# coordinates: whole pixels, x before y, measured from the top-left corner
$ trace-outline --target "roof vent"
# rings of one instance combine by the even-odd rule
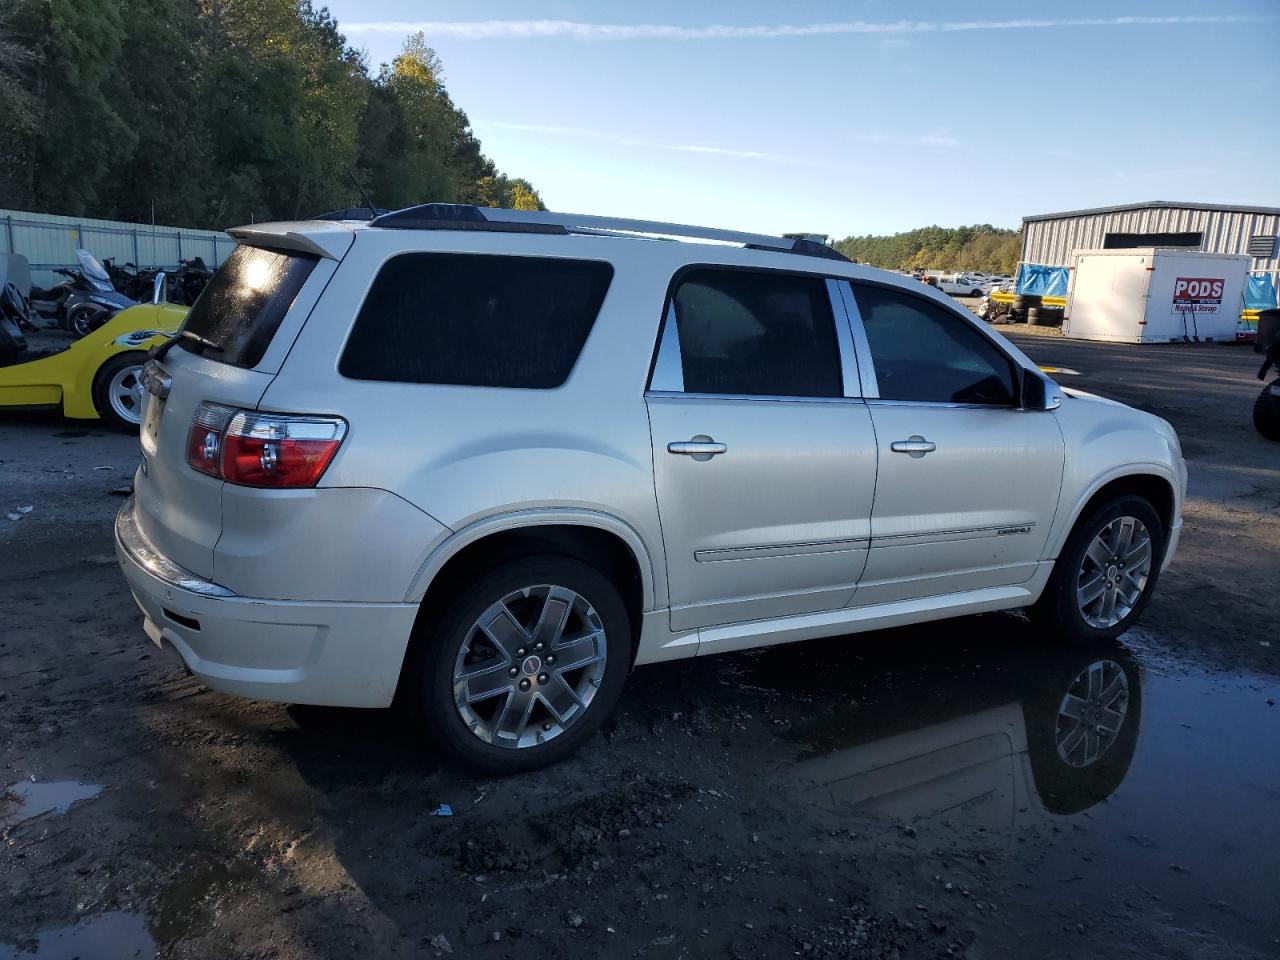
[[[1273,236],[1257,235],[1250,238],[1246,251],[1248,255],[1257,258],[1274,258],[1275,254],[1277,237]]]
[[[382,209],[372,209],[368,207],[360,207],[358,208],[345,208],[314,215],[309,219],[316,220],[339,221],[369,221],[380,215],[388,212]]]
[[[492,232],[503,232],[557,234],[563,235],[569,231],[558,224],[494,221],[486,217],[480,208],[473,205],[444,203],[427,203],[383,214],[373,219],[369,224],[374,227],[409,229],[477,230]]]

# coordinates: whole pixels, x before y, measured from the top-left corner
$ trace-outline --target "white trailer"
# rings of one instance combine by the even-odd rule
[[[1191,340],[1234,341],[1242,306],[1250,257],[1160,248],[1121,249],[1076,251],[1073,256],[1063,332],[1066,338],[1140,343]]]

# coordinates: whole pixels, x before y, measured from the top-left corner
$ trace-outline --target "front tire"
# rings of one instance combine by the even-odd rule
[[[1113,640],[1137,620],[1153,592],[1165,551],[1166,535],[1161,520],[1149,501],[1136,495],[1121,495],[1091,509],[1076,525],[1061,552],[1042,595],[1029,612],[1032,621],[1060,639],[1071,643],[1088,644]]]
[[[67,326],[77,337],[82,338],[95,330],[105,322],[103,318],[107,311],[99,305],[90,303],[80,303],[72,307],[67,313]]]
[[[1275,392],[1280,389],[1280,380],[1265,387],[1256,399],[1253,410],[1253,422],[1256,430],[1263,438],[1272,441],[1280,441],[1280,393]]]
[[[631,627],[625,605],[612,583],[588,564],[569,557],[550,555],[514,560],[484,574],[450,605],[431,634],[421,638],[426,645],[413,677],[424,727],[449,754],[472,768],[488,774],[509,774],[538,769],[563,759],[595,733],[617,703],[631,663]]]
[[[140,426],[143,401],[143,390],[141,380],[141,370],[147,359],[147,355],[139,351],[130,351],[113,356],[103,364],[95,377],[92,394],[94,405],[101,419],[112,428],[125,432],[137,432]]]

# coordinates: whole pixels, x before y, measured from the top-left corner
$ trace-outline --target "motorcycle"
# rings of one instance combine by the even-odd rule
[[[153,283],[158,270],[150,268],[140,268],[132,262],[126,262],[122,267],[110,259],[103,259],[103,265],[114,288],[117,292],[140,302],[150,298]]]
[[[18,362],[27,349],[27,344],[25,336],[15,321],[5,312],[0,312],[0,367],[11,365]]]
[[[1253,410],[1253,423],[1259,434],[1267,440],[1280,441],[1280,308],[1260,311],[1254,350],[1265,355],[1263,364],[1257,374],[1258,379],[1265,382],[1268,373],[1273,366],[1277,368],[1277,379],[1265,386],[1255,402]]]
[[[208,269],[201,256],[190,259],[181,259],[178,271],[171,277],[172,301],[187,306],[193,305],[214,274]]]
[[[27,309],[25,300],[18,286],[10,276],[10,263],[12,256],[0,257],[0,367],[15,363],[27,351],[27,344],[23,329],[27,324]]]
[[[137,301],[116,291],[104,267],[87,250],[77,250],[80,266],[78,270],[57,269],[53,271],[66,278],[51,288],[41,288],[33,285],[30,294],[32,311],[55,321],[56,325],[81,337],[95,330],[123,309],[137,305]]]

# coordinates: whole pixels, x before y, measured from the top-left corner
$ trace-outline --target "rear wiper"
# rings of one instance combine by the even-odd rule
[[[161,359],[175,345],[184,339],[193,341],[208,350],[218,353],[223,353],[225,349],[205,337],[188,330],[182,330],[175,334],[163,343],[151,349],[150,354],[152,359]]]

